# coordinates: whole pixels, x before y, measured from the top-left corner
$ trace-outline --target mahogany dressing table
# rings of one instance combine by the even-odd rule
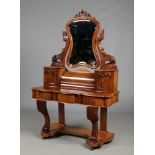
[[[101,46],[101,42],[104,38],[104,30],[100,28],[100,23],[86,11],[81,10],[75,17],[67,22],[66,27],[66,31],[63,32],[63,39],[66,43],[65,48],[63,48],[61,53],[52,57],[52,62],[50,66],[44,66],[44,81],[43,86],[39,87],[32,87],[32,97],[37,100],[37,107],[38,111],[42,113],[45,119],[45,122],[41,131],[41,136],[44,138],[50,138],[54,136],[59,134],[63,134],[79,136],[87,138],[87,143],[90,148],[97,148],[104,144],[111,142],[114,137],[114,133],[107,132],[107,108],[111,106],[118,101],[119,92],[117,88],[118,82],[118,71],[114,57],[106,53]],[[80,104],[86,106],[86,112],[88,120],[92,123],[92,129],[82,128],[77,128],[65,124],[65,104]],[[46,105],[46,101],[58,101],[58,123],[50,123],[50,119]],[[98,112],[100,112],[100,117],[98,116]],[[98,128],[98,121],[100,122]]]

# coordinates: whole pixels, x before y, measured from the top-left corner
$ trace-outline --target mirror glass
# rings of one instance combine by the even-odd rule
[[[73,41],[73,48],[71,52],[71,55],[69,61],[70,64],[74,65],[78,63],[81,64],[87,64],[95,66],[96,62],[92,47],[92,42],[93,34],[95,30],[96,24],[92,22],[89,20],[80,20],[82,21],[78,21],[74,22],[69,26]]]

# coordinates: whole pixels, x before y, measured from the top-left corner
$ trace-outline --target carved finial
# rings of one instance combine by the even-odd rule
[[[77,17],[83,17],[84,16],[91,17],[91,14],[86,11],[84,11],[83,9],[75,15],[75,19]]]

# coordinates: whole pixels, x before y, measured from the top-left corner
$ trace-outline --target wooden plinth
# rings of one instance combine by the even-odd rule
[[[42,137],[45,138],[49,138],[53,137],[57,135],[65,134],[68,135],[72,135],[81,137],[88,138],[87,143],[89,147],[94,148],[100,147],[102,145],[108,143],[112,141],[114,137],[114,133],[110,133],[106,131],[98,131],[98,138],[96,143],[95,144],[90,141],[92,140],[89,140],[89,138],[91,134],[91,130],[86,128],[79,128],[67,125],[60,124],[56,123],[52,123],[50,127],[50,131],[46,133],[42,131],[41,134]]]

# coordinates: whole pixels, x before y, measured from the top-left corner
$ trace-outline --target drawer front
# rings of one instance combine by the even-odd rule
[[[96,89],[101,90],[113,90],[114,88],[114,72],[109,72],[111,71],[107,72],[108,71],[104,72],[101,72],[97,73],[96,77],[95,82]]]
[[[110,98],[105,98],[105,106],[108,107],[109,107],[113,104],[117,102],[118,102],[119,98],[119,95],[117,94],[115,95]]]
[[[58,102],[61,103],[72,103],[70,104],[77,103],[81,103],[81,96],[80,95],[72,94],[59,94],[58,97]]]
[[[86,96],[82,96],[82,104],[87,105],[100,106],[104,106],[104,102],[105,103],[103,98],[96,97]]]
[[[58,71],[56,69],[48,68],[44,68],[44,85],[57,85],[58,83]]]
[[[32,93],[32,97],[36,99],[47,100],[53,100],[57,101],[58,99],[58,93],[56,92],[45,92],[33,90]]]
[[[61,103],[67,103],[74,104],[74,103],[86,105],[100,106],[104,106],[105,102],[103,98],[94,97],[88,96],[77,95],[71,94],[59,94],[58,97],[58,102]]]

